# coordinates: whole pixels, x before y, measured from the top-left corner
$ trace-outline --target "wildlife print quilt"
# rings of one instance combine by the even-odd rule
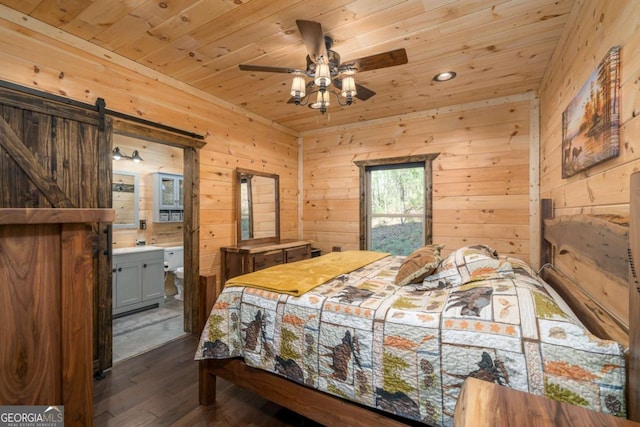
[[[394,285],[394,278],[404,257],[388,256],[350,273],[341,275],[298,297],[249,287],[227,287],[217,299],[201,337],[195,359],[243,357],[248,365],[276,373],[292,380],[340,397],[405,417],[436,425],[451,425],[455,404],[465,377],[473,377],[615,415],[625,416],[625,373],[623,347],[614,342],[601,340],[590,334],[551,289],[521,260],[496,254],[487,247],[472,246],[458,249],[442,260],[435,272],[421,283],[402,286]]]

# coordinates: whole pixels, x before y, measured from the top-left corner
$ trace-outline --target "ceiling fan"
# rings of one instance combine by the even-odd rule
[[[324,34],[320,23],[303,20],[296,20],[297,25],[308,53],[305,70],[294,68],[243,64],[239,65],[240,70],[247,71],[285,73],[294,75],[290,98],[288,102],[298,105],[308,105],[312,108],[318,109],[324,114],[330,102],[329,97],[330,93],[335,94],[340,105],[351,105],[354,97],[364,101],[375,95],[375,92],[356,83],[354,77],[356,73],[405,64],[409,61],[404,48],[343,62],[340,62],[340,55],[332,49],[333,39]],[[342,102],[337,92],[329,90],[332,84],[339,90],[346,101]],[[316,102],[309,103],[310,96],[317,93]],[[303,76],[314,79],[307,83]]]

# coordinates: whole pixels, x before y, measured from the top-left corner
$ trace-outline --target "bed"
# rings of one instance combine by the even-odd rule
[[[299,296],[253,287],[227,286],[219,296],[211,287],[201,290],[201,313],[211,313],[203,322],[204,327],[196,359],[200,360],[200,403],[209,405],[215,401],[215,376],[225,378],[325,425],[368,425],[375,423],[403,425],[410,421],[433,425],[451,425],[456,399],[465,378],[473,377],[620,416],[634,413],[638,405],[632,380],[628,388],[624,382],[634,374],[634,345],[624,327],[615,322],[605,328],[620,340],[596,338],[581,325],[575,313],[582,316],[581,301],[562,297],[521,260],[498,254],[485,244],[456,249],[442,259],[422,282],[401,286],[394,282],[405,258],[385,255],[349,273],[343,273]],[[586,304],[595,319],[604,319],[603,313]],[[630,364],[625,359],[625,346],[631,347]],[[627,253],[621,242],[615,250]],[[552,274],[551,282],[563,282]],[[566,288],[560,283],[560,292],[566,294]]]

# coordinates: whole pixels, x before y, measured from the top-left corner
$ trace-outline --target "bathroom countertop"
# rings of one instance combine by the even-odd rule
[[[168,250],[175,249],[182,249],[183,247],[183,243],[181,242],[174,242],[170,243],[154,243],[153,246],[159,247],[165,249],[170,249]]]
[[[145,245],[143,246],[129,247],[119,248],[113,249],[113,255],[119,255],[131,253],[136,253],[152,251],[164,251],[164,248],[158,246],[152,245]]]

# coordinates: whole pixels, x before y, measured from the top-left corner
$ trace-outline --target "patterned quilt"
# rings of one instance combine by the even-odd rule
[[[554,292],[524,263],[518,259],[491,254],[473,247],[464,247],[453,252],[441,262],[436,272],[416,285],[396,286],[393,281],[404,257],[388,256],[350,273],[339,276],[298,297],[247,287],[227,287],[219,296],[203,331],[195,359],[243,357],[248,365],[270,371],[311,387],[372,407],[430,424],[451,426],[455,404],[465,377],[473,377],[615,415],[625,416],[625,365],[622,345],[598,339],[586,330]]]

